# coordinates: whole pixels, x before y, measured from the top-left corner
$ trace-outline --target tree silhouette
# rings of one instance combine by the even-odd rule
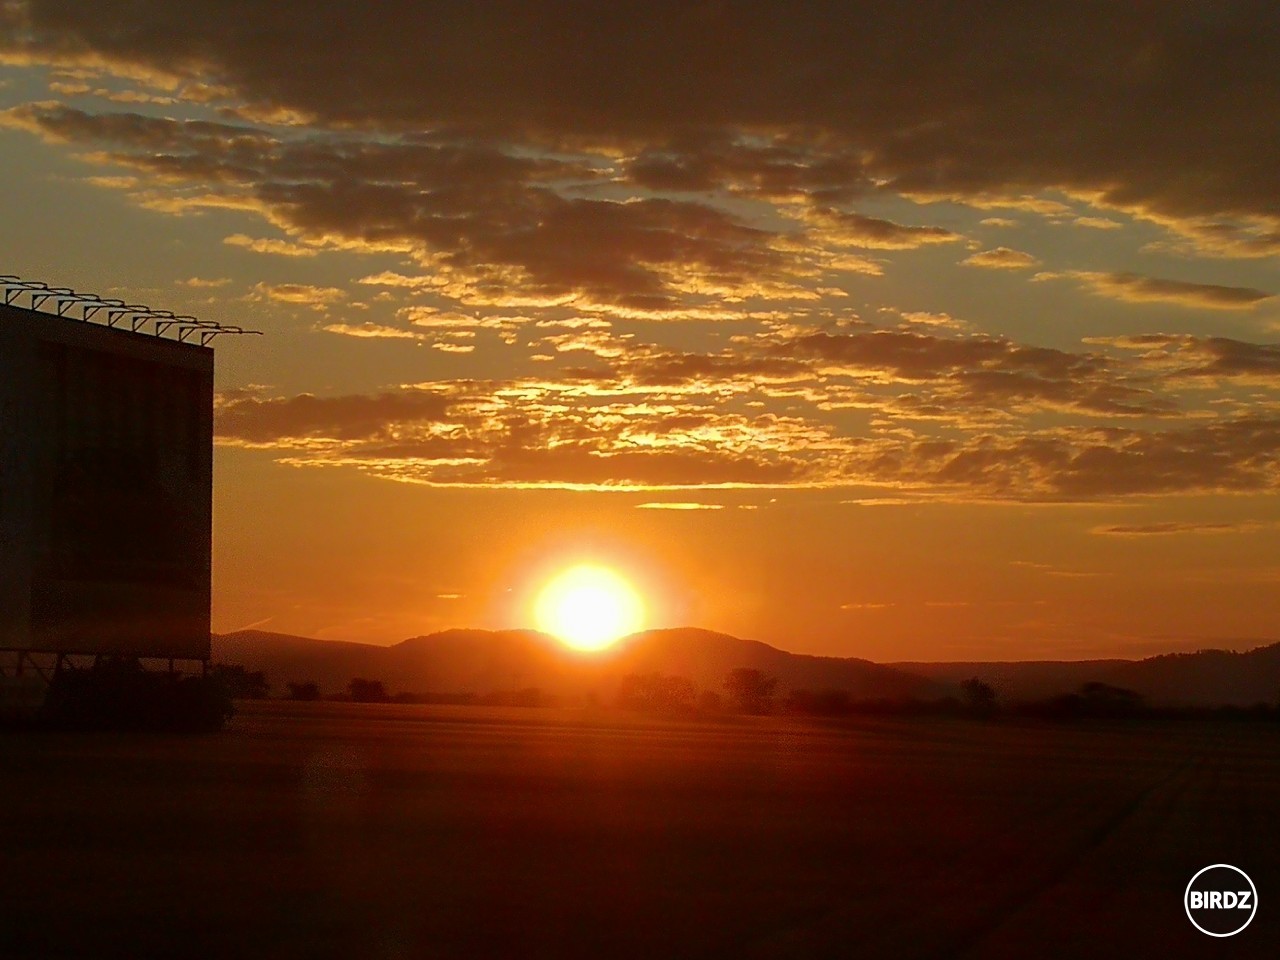
[[[768,676],[758,669],[741,667],[731,670],[724,681],[724,685],[735,708],[740,712],[752,714],[768,714],[772,707],[772,694],[778,683],[778,677]]]
[[[961,686],[967,711],[975,716],[986,717],[993,715],[997,710],[996,693],[993,687],[976,677],[963,681]]]
[[[379,703],[386,702],[390,699],[382,681],[359,678],[353,678],[348,685],[348,691],[352,700],[356,702],[369,703]]]

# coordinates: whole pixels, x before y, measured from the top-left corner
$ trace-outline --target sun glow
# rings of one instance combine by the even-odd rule
[[[562,572],[544,586],[537,596],[534,613],[538,628],[553,635],[570,647],[587,651],[604,649],[623,637],[642,628],[645,614],[643,600],[627,581],[610,569],[591,565],[580,565]]]

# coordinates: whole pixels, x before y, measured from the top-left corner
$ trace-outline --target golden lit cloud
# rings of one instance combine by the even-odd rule
[[[229,285],[233,282],[230,278],[203,278],[194,276],[183,280],[174,281],[178,284],[194,288],[220,288]]]
[[[338,288],[295,283],[270,284],[265,282],[258,282],[248,296],[252,299],[301,306],[316,310],[324,310],[347,297],[346,292]]]
[[[660,501],[642,503],[636,505],[638,509],[672,510],[679,511],[696,511],[709,510],[713,511],[725,509],[723,504],[681,501]]]
[[[940,336],[901,330],[859,328],[844,334],[798,332],[759,343],[754,355],[670,353],[646,344],[597,360],[605,365],[540,379],[432,382],[375,397],[270,399],[253,394],[220,402],[219,436],[222,443],[277,446],[293,465],[354,465],[380,476],[433,484],[590,489],[689,489],[727,487],[881,487],[906,496],[1061,501],[1201,492],[1266,490],[1280,477],[1280,413],[1251,415],[1226,408],[1213,417],[1156,430],[1135,421],[1169,418],[1178,411],[1177,395],[1161,392],[1187,381],[1187,369],[1152,365],[1147,356],[1121,357],[1034,348],[979,335]],[[1243,371],[1273,361],[1265,350],[1247,361],[1239,348],[1209,344]],[[1072,417],[1057,427],[1035,425],[1043,411]],[[646,503],[645,509],[689,509],[696,500]],[[470,353],[472,342],[439,341],[435,349]],[[881,419],[851,430],[845,416],[874,414]],[[797,412],[783,415],[767,408],[784,402]],[[1201,367],[1207,357],[1188,347]],[[906,395],[895,384],[912,384]]]
[[[1003,246],[978,252],[961,261],[963,265],[993,269],[1025,269],[1039,266],[1042,262],[1030,254]]]
[[[1034,280],[1068,279],[1077,281],[1085,290],[1097,295],[1129,302],[1154,302],[1215,309],[1250,309],[1274,295],[1257,289],[1154,278],[1132,273],[1112,273],[1081,271],[1045,272],[1035,275]]]
[[[410,330],[387,326],[371,322],[359,324],[333,323],[324,325],[321,329],[327,332],[364,339],[407,339],[412,340],[423,339],[423,335]]]
[[[223,242],[228,245],[240,247],[251,250],[255,252],[294,257],[314,257],[319,252],[316,248],[304,246],[277,239],[265,238],[252,238],[244,234],[234,234],[224,238]]]

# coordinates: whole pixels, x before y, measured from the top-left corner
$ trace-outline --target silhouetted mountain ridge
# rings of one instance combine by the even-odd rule
[[[1138,691],[1151,703],[1200,705],[1274,703],[1280,698],[1280,642],[1239,653],[1221,650],[1166,654],[1140,660],[1032,661],[879,664],[863,659],[796,654],[759,642],[699,628],[685,627],[644,631],[626,638],[606,651],[583,653],[566,649],[551,636],[531,630],[451,629],[385,646],[249,631],[214,636],[214,659],[264,671],[280,693],[288,682],[316,681],[326,693],[343,690],[353,676],[381,680],[389,690],[439,694],[482,693],[536,687],[549,694],[610,696],[622,677],[630,673],[659,673],[689,677],[702,689],[721,691],[725,675],[736,667],[752,667],[779,678],[778,691],[839,689],[858,699],[934,698],[958,693],[961,681],[976,676],[993,685],[1005,701],[1040,699],[1076,690],[1085,682],[1098,681]]]
[[[382,680],[389,690],[440,693],[479,693],[537,687],[551,694],[610,696],[621,678],[630,673],[662,673],[688,677],[701,688],[719,691],[729,670],[749,666],[779,678],[779,691],[799,688],[847,690],[856,697],[936,697],[946,692],[934,681],[860,659],[810,656],[783,651],[763,643],[696,628],[650,630],[625,638],[608,650],[588,654],[567,649],[550,636],[529,630],[488,630],[454,629],[408,639],[388,647],[246,631],[214,637],[214,659],[264,671],[278,689],[288,682],[315,681],[328,692],[340,691],[355,676]]]

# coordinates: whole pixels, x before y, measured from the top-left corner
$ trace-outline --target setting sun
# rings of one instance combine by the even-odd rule
[[[562,572],[544,586],[537,596],[534,613],[538,628],[553,635],[569,646],[581,650],[599,650],[642,628],[644,617],[644,605],[640,597],[628,582],[612,570],[594,565],[581,565]]]

